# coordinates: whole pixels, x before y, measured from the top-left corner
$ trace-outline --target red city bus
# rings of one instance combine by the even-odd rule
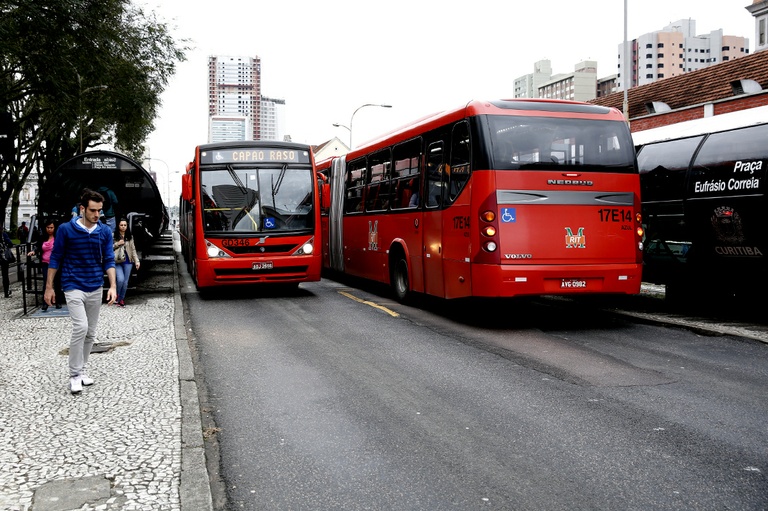
[[[269,141],[249,141],[200,145],[195,149],[195,156],[182,177],[182,197],[180,203],[180,233],[182,252],[192,277],[199,289],[225,285],[260,283],[280,283],[296,285],[301,282],[319,281],[321,277],[321,253],[314,247],[319,241],[320,218],[318,178],[310,145]]]
[[[329,178],[331,202],[323,212],[323,265],[327,269],[390,284],[398,300],[404,301],[414,292],[446,298],[595,293],[636,294],[640,292],[642,264],[642,234],[639,178],[630,130],[622,114],[615,109],[571,101],[532,99],[522,100],[474,101],[461,107],[421,119],[341,156],[318,163],[318,171]]]

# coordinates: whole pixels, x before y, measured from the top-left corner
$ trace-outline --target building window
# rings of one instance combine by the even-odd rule
[[[663,73],[659,73],[657,76],[657,78],[661,79],[664,78],[664,74]]]
[[[761,18],[758,22],[758,34],[759,46],[764,46],[766,43],[766,18]]]
[[[658,43],[657,48],[664,48],[664,43]]]

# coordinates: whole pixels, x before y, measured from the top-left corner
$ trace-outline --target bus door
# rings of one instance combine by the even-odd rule
[[[424,280],[424,290],[428,295],[444,297],[443,262],[443,242],[442,238],[443,222],[443,213],[441,209],[443,198],[443,189],[448,179],[444,180],[445,172],[445,149],[443,140],[428,145],[425,161],[425,175],[423,181],[424,213],[422,219],[423,224],[422,233],[422,245]]]
[[[450,158],[443,174],[443,188],[442,207],[443,211],[442,238],[442,265],[444,292],[445,298],[457,298],[471,295],[471,271],[470,267],[471,243],[470,225],[477,222],[477,218],[472,218],[470,203],[470,193],[462,193],[469,182],[470,174],[470,135],[468,122],[459,122],[454,125],[451,135]]]

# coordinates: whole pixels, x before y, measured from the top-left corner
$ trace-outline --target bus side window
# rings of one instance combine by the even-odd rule
[[[448,185],[445,189],[446,195],[444,198],[444,203],[453,203],[468,181],[470,176],[470,136],[467,122],[460,122],[453,128],[451,147],[451,162],[448,175]]]
[[[362,212],[364,203],[363,198],[365,188],[366,166],[366,158],[360,159],[349,163],[347,168],[345,202],[344,213],[349,213]]]
[[[420,196],[421,182],[419,170],[419,165],[421,153],[421,139],[414,139],[394,147],[393,151],[394,163],[394,168],[392,177],[393,195],[392,209],[400,209],[417,208],[420,204]]]
[[[442,199],[443,175],[445,170],[444,159],[444,149],[442,140],[429,145],[427,154],[426,173],[426,207],[431,208],[441,207]]]

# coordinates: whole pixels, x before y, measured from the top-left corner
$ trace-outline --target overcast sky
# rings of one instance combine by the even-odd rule
[[[386,2],[298,0],[225,0],[217,2],[191,2],[187,0],[138,0],[170,26],[173,36],[188,39],[192,48],[162,96],[163,106],[147,145],[152,159],[144,165],[158,172],[161,185],[167,165],[171,172],[182,171],[192,158],[195,146],[207,142],[207,60],[210,55],[259,56],[262,64],[262,95],[286,100],[287,132],[297,142],[320,144],[336,136],[346,142],[350,134],[345,129],[332,127],[333,122],[349,125],[353,110],[366,103],[391,104],[391,109],[369,107],[360,110],[354,118],[354,140],[356,144],[432,112],[454,107],[473,99],[512,98],[514,78],[533,72],[534,61],[550,59],[553,73],[571,73],[578,61],[597,60],[599,78],[617,73],[618,48],[624,38],[624,2],[619,0],[526,2],[489,0],[450,2],[434,0],[390,0]],[[754,19],[746,8],[752,0],[627,0],[627,39],[661,29],[675,21],[690,18],[696,22],[697,36],[722,28],[724,34],[748,37],[754,52]],[[178,174],[171,181],[172,196],[178,196]]]

